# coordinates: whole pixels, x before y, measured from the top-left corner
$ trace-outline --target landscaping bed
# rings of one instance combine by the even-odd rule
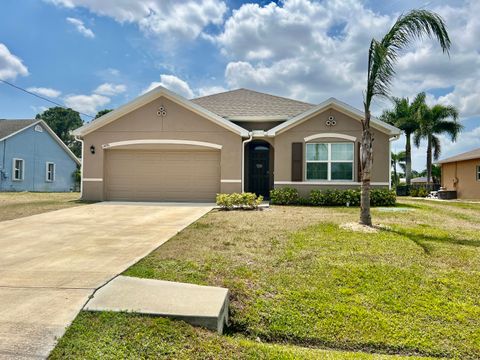
[[[343,224],[358,220],[358,208],[337,207],[333,208],[317,207],[272,206],[270,210],[259,212],[234,212],[212,211],[125,272],[125,275],[227,287],[231,290],[231,325],[228,337],[221,337],[175,322],[162,326],[143,342],[142,337],[153,327],[151,317],[112,315],[82,313],[53,353],[91,358],[96,351],[106,355],[115,354],[119,346],[130,354],[147,354],[160,356],[170,348],[163,342],[168,338],[178,352],[186,346],[189,350],[179,358],[198,358],[207,349],[208,358],[229,358],[233,354],[246,358],[271,358],[274,350],[286,358],[328,356],[309,353],[321,348],[363,352],[354,356],[371,356],[364,353],[457,357],[465,359],[480,358],[480,236],[480,207],[475,204],[460,205],[434,201],[399,199],[397,207],[406,211],[384,211],[380,208],[372,210],[374,221],[382,225],[377,232],[365,233],[342,228]],[[110,333],[102,331],[110,321],[118,321],[123,325]],[[178,332],[179,327],[194,335],[190,337]],[[115,336],[121,339],[119,345],[110,338]],[[289,351],[299,351],[298,355],[288,355]]]

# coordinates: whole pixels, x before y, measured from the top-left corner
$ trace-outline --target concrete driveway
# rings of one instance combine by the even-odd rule
[[[212,204],[180,204],[116,203],[112,202],[81,206],[8,221],[0,222],[0,358],[45,358],[54,347],[56,339],[61,336],[94,291],[166,241],[182,229],[202,216],[212,209]]]

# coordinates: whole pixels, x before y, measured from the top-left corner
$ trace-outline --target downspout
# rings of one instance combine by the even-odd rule
[[[84,149],[84,140],[77,136],[74,136],[74,139],[79,142],[81,143],[81,156],[82,154],[80,161],[81,159],[80,171],[81,175],[80,186],[80,198],[83,199],[83,169]]]
[[[242,156],[241,167],[242,165],[241,172],[241,183],[242,181],[241,192],[244,193],[245,191],[245,166],[245,145],[253,140],[253,132],[249,132],[249,138],[243,141],[242,144]]]
[[[391,142],[399,139],[400,135],[396,135],[392,137],[390,137],[389,142],[389,163],[388,161],[389,167],[389,172],[388,170],[389,178],[389,190],[393,189],[392,188],[392,182],[391,171],[392,173],[391,164]]]

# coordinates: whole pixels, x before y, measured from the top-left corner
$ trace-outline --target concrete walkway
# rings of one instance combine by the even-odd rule
[[[144,279],[122,276],[118,276],[96,292],[84,308],[93,311],[125,311],[162,316],[183,320],[193,325],[205,327],[222,334],[224,325],[228,323],[228,289],[223,288],[149,279]]]
[[[8,221],[0,222],[0,359],[25,358],[45,358],[54,347],[56,339],[62,336],[66,327],[72,321],[94,291],[166,241],[179,231],[211,210],[213,205],[205,204],[101,203],[61,210]]]

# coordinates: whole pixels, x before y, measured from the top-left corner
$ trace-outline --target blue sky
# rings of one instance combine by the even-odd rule
[[[316,103],[332,95],[361,109],[368,42],[373,37],[381,37],[400,13],[416,7],[424,7],[439,12],[446,20],[453,44],[450,58],[442,55],[436,44],[426,40],[414,45],[403,54],[397,66],[398,77],[392,89],[392,95],[413,97],[418,91],[427,91],[429,103],[453,104],[459,108],[466,130],[456,144],[442,137],[443,157],[480,147],[480,21],[476,15],[480,12],[480,2],[472,0],[393,1],[355,0],[297,0],[248,2],[236,0],[125,0],[121,2],[110,0],[2,0],[0,8],[0,78],[91,115],[104,108],[114,108],[132,99],[153,86],[163,85],[187,97],[194,97],[239,87],[245,87]],[[52,105],[0,83],[0,118],[28,118]],[[414,152],[414,168],[423,169],[425,162],[423,145]],[[376,113],[389,106],[388,101],[380,100],[375,103]],[[403,147],[404,139],[400,139],[392,146],[399,151]]]

